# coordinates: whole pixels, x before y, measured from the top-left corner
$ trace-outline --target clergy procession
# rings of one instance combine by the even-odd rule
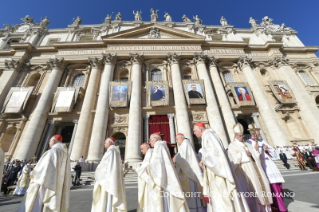
[[[193,134],[201,140],[202,147],[197,155],[190,140],[181,133],[176,134],[176,140],[178,147],[178,151],[172,158],[166,141],[163,141],[160,132],[156,132],[150,135],[149,143],[143,143],[140,148],[145,160],[134,171],[138,176],[138,206],[137,211],[153,212],[188,212],[228,212],[232,211],[240,212],[287,211],[283,198],[282,183],[285,182],[278,169],[272,160],[274,149],[260,137],[260,129],[256,128],[254,124],[249,125],[249,130],[251,134],[251,138],[244,142],[243,136],[244,130],[242,125],[238,122],[233,128],[235,137],[226,150],[222,142],[213,129],[207,129],[203,123],[199,122],[193,126]],[[22,170],[14,191],[15,195],[25,195],[18,208],[19,212],[28,212],[53,211],[64,212],[69,210],[71,179],[70,157],[61,135],[55,135],[50,140],[50,149],[40,159],[32,171],[31,162],[25,164]],[[95,179],[91,212],[121,212],[127,211],[127,205],[124,178],[125,177],[119,150],[112,136],[105,140],[104,147],[106,151],[95,172]],[[3,171],[4,154],[0,148],[0,167]],[[18,161],[13,170],[19,167]],[[5,189],[9,189],[7,184]]]

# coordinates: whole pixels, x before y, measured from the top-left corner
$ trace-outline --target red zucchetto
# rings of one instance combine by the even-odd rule
[[[199,122],[194,125],[196,126],[205,128],[205,125],[201,122]]]
[[[61,135],[54,135],[53,137],[59,141],[62,142],[63,139]]]

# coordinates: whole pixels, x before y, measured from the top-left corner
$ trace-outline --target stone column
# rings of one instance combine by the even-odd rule
[[[15,60],[11,59],[13,60],[5,60],[5,69],[2,74],[0,78],[0,111],[3,106],[3,104],[8,93],[13,84],[17,77],[19,72],[23,66],[20,60]]]
[[[288,62],[290,60],[285,57],[280,58],[276,57],[272,63],[279,68],[279,72],[285,81],[286,80],[290,88],[293,92],[297,101],[297,104],[300,108],[300,115],[303,121],[307,126],[307,128],[310,134],[312,139],[314,139],[317,144],[319,143],[319,119],[318,121],[319,115],[319,111],[315,102],[309,93],[306,89],[301,79],[296,75],[299,73],[292,69]]]
[[[168,60],[171,67],[172,79],[174,97],[175,107],[175,112],[177,120],[177,130],[175,130],[179,133],[183,133],[185,137],[189,138],[192,144],[194,145],[193,139],[193,135],[189,119],[186,100],[185,99],[182,81],[181,72],[179,63],[180,59],[180,55],[175,54],[177,53],[171,54],[169,52],[168,56]]]
[[[48,129],[45,136],[43,145],[42,146],[42,150],[41,148],[40,154],[37,155],[39,159],[44,153],[46,152],[44,151],[47,151],[49,144],[49,142],[54,133],[54,129],[57,128],[55,127],[61,123],[58,121],[49,120],[48,124],[48,126],[49,124]]]
[[[260,132],[262,139],[268,143],[268,142],[266,138],[265,134],[261,127],[261,125],[258,119],[259,113],[253,113],[251,117],[253,118],[255,125],[257,128],[260,128]]]
[[[217,95],[219,104],[220,104],[221,110],[224,120],[228,134],[228,135],[231,142],[234,138],[233,126],[237,123],[235,119],[234,114],[231,108],[231,105],[225,91],[224,86],[220,77],[218,69],[216,63],[217,62],[217,58],[211,57],[209,65],[211,78]]]
[[[221,116],[221,112],[219,109],[211,81],[205,64],[206,60],[206,55],[202,53],[200,54],[196,54],[195,52],[194,57],[194,61],[196,65],[198,73],[199,78],[203,80],[206,94],[206,110],[211,129],[213,129],[222,141],[224,145],[226,149],[228,145],[228,140],[224,127],[223,121]]]
[[[149,119],[150,115],[149,114],[145,114],[143,117],[144,121],[144,142],[149,143]]]
[[[175,136],[176,138],[175,130],[174,117],[174,113],[169,113],[171,114],[167,114],[167,115],[169,119],[170,136],[171,138],[171,144],[176,144],[176,141]],[[177,148],[175,145],[174,151],[175,153],[177,152]]]
[[[100,88],[99,95],[97,103],[96,111],[93,125],[89,148],[87,161],[100,161],[103,156],[104,149],[103,146],[105,139],[108,119],[109,109],[109,86],[112,79],[115,64],[116,60],[116,55],[108,54],[104,55],[104,62],[105,64],[100,83]]]
[[[85,159],[86,157],[89,143],[90,133],[92,125],[92,110],[96,100],[97,92],[99,84],[99,80],[101,75],[101,71],[103,63],[103,59],[99,58],[88,58],[91,65],[91,72],[88,85],[86,90],[85,95],[82,106],[80,116],[78,121],[78,125],[74,140],[75,140],[74,146],[72,149],[70,159],[73,160],[79,160],[83,156]]]
[[[266,94],[265,94],[261,85],[258,81],[252,70],[250,64],[252,59],[246,56],[247,57],[240,57],[238,63],[245,76],[248,83],[254,94],[255,99],[259,110],[259,112],[265,123],[266,128],[270,135],[273,144],[280,146],[287,146],[289,143],[284,133],[284,130],[278,121],[274,110],[270,103],[268,102]]]
[[[69,155],[71,153],[74,142],[75,132],[76,134],[78,124],[78,120],[73,120],[74,126],[74,127],[71,140],[70,143],[68,153],[69,151]]]
[[[48,113],[51,107],[52,102],[54,93],[60,81],[63,72],[65,68],[65,63],[63,58],[59,59],[55,58],[56,59],[49,59],[48,66],[52,67],[52,71],[39,100],[36,107],[31,116],[29,124],[27,129],[24,129],[25,133],[19,143],[19,151],[16,155],[20,157],[18,158],[31,159],[35,155],[38,144],[42,133],[46,123]]]
[[[141,100],[142,71],[142,67],[144,56],[140,54],[136,53],[137,54],[130,54],[132,66],[131,71],[131,75],[132,87],[129,114],[128,136],[125,148],[125,161],[130,162],[128,163],[141,161],[142,158],[140,152],[140,145],[142,141],[142,135],[141,137],[142,129]]]

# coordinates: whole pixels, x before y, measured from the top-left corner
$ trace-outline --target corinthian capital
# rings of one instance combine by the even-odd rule
[[[238,62],[238,64],[240,67],[242,69],[247,66],[250,66],[251,61],[252,63],[252,58],[248,56],[240,56]]]
[[[144,59],[144,54],[140,54],[136,53],[134,54],[130,53],[130,55],[129,53],[130,59],[132,63],[133,64],[139,64],[141,65],[143,63]]]
[[[277,68],[279,68],[284,65],[289,65],[289,60],[288,56],[284,56],[280,57],[281,56],[276,56],[273,60],[269,60],[268,62],[269,66],[273,66]]]
[[[105,64],[111,64],[115,65],[117,57],[117,54],[113,54],[107,53],[109,54],[102,54]]]
[[[205,64],[207,57],[207,56],[204,52],[198,53],[195,52],[194,55],[193,61],[194,61],[196,65],[203,64]]]
[[[48,63],[47,61],[47,66],[51,68],[56,68],[60,70],[63,70],[65,68],[66,64],[65,60],[64,59],[64,58],[59,59],[57,58],[52,58],[54,59],[49,59]]]
[[[174,64],[178,64],[180,60],[180,54],[172,53],[174,54],[168,53],[167,57],[168,55],[168,61],[170,65]]]
[[[5,60],[5,68],[7,69],[11,69],[20,70],[22,66],[22,63],[20,59],[16,60],[13,59],[9,60]]]
[[[218,62],[219,62],[219,57],[217,56],[213,56],[208,59],[209,61],[209,66],[211,67],[212,66],[216,67]]]
[[[99,58],[95,57],[93,58],[88,58],[88,60],[91,66],[95,68],[101,69],[103,65],[103,58]]]

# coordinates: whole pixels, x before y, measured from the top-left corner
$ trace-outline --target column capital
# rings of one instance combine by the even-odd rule
[[[134,53],[135,54],[130,53],[129,56],[130,56],[130,60],[132,63],[133,64],[137,64],[142,65],[142,64],[144,61],[144,54]]]
[[[172,53],[168,53],[167,55],[169,64],[170,64],[170,66],[173,64],[179,64],[181,54]]]
[[[149,114],[145,114],[144,113],[143,118],[148,120],[150,117],[150,115]]]
[[[200,53],[195,52],[193,55],[194,55],[193,61],[194,61],[196,65],[203,64],[205,64],[206,60],[207,60],[207,56],[204,52],[200,52]]]
[[[117,54],[116,53],[114,54],[109,54],[111,53],[106,54],[102,53],[102,54],[104,61],[105,64],[115,65],[116,63],[117,58]]]
[[[257,112],[253,113],[252,113],[251,117],[254,118],[254,117],[258,117],[259,115],[259,113]]]
[[[209,63],[209,67],[217,67],[217,63],[219,62],[219,57],[217,56],[213,56],[209,58],[208,59]]]
[[[167,115],[169,119],[173,119],[175,115],[174,113],[168,113]]]
[[[20,59],[16,60],[12,59],[10,60],[5,60],[5,69],[13,69],[19,71],[23,69],[24,65],[24,63],[20,61],[22,60]]]
[[[242,69],[247,66],[251,66],[250,65],[252,61],[252,58],[248,56],[240,56],[238,62],[238,64],[240,67]]]
[[[95,57],[93,58],[88,58],[88,60],[91,66],[95,68],[101,69],[103,65],[103,58],[99,58]]]
[[[60,59],[56,58],[50,59],[49,60],[47,63],[47,66],[50,68],[56,68],[62,71],[64,71],[62,70],[66,67],[66,63],[63,57]]]
[[[289,60],[288,56],[284,56],[280,57],[281,56],[275,56],[273,60],[269,60],[268,62],[269,66],[274,66],[272,67],[280,68],[280,67],[285,65],[289,65]]]
[[[72,122],[75,124],[78,124],[78,119],[74,119]]]

